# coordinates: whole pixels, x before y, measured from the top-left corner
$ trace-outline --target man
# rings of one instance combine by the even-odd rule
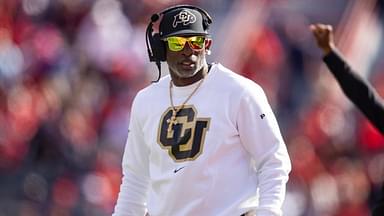
[[[382,134],[384,134],[384,103],[382,99],[369,83],[369,82],[354,72],[338,52],[334,43],[332,26],[321,24],[315,24],[310,26],[310,28],[314,35],[318,46],[322,51],[324,56],[323,59],[327,66],[335,77],[337,81],[346,95],[363,113]],[[373,216],[384,216],[384,196],[383,196],[373,211]],[[382,193],[384,193],[384,186],[383,188]]]
[[[201,215],[208,216],[227,216],[239,215],[276,216],[282,214],[281,208],[285,194],[285,187],[291,167],[289,157],[275,117],[264,93],[260,86],[217,63],[208,64],[206,58],[212,43],[208,33],[209,15],[201,9],[193,6],[179,6],[163,11],[158,33],[165,46],[166,59],[170,74],[140,91],[135,98],[132,106],[128,137],[122,163],[124,175],[114,215],[189,216]],[[155,15],[152,21],[157,19]]]

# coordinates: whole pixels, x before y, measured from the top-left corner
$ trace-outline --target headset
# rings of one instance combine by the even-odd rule
[[[179,5],[177,6],[169,7],[158,13],[152,14],[150,22],[147,27],[146,32],[146,42],[147,50],[150,62],[155,62],[159,71],[159,74],[157,80],[151,82],[158,82],[161,77],[161,62],[166,60],[166,46],[165,41],[162,40],[159,33],[153,33],[153,24],[158,21],[161,16],[169,12],[177,9],[184,8],[196,10],[202,14],[203,20],[203,27],[206,31],[212,22],[212,19],[208,12],[203,9],[196,6],[190,5]]]

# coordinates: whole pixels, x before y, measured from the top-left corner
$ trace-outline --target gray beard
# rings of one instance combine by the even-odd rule
[[[179,71],[174,71],[175,75],[176,75],[181,78],[190,78],[197,74],[201,69],[201,68],[197,70],[192,73],[179,73]]]

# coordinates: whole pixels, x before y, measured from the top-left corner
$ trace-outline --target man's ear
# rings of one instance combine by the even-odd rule
[[[206,39],[205,42],[205,50],[209,53],[207,53],[209,56],[210,52],[210,48],[212,44],[212,39]]]

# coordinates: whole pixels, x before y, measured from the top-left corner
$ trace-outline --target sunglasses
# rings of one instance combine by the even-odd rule
[[[198,51],[204,48],[205,42],[205,37],[203,36],[182,37],[178,36],[173,36],[171,37],[166,38],[167,43],[168,41],[168,46],[171,51],[181,51],[184,47],[187,41],[191,49]]]

